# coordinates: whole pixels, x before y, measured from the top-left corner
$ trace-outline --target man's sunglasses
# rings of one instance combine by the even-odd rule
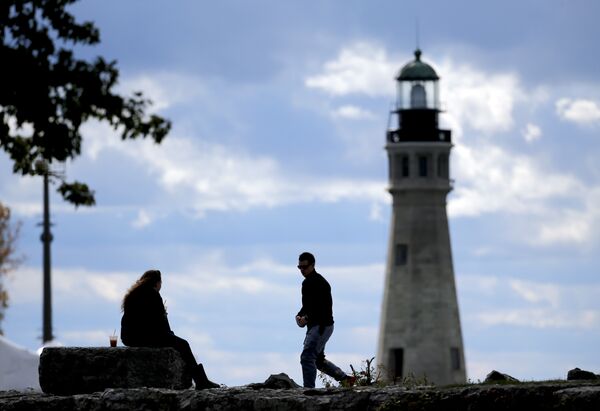
[[[301,270],[305,269],[311,266],[309,265],[298,265],[297,268]]]

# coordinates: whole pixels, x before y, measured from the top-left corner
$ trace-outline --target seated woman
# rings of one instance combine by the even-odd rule
[[[162,285],[161,274],[160,270],[149,270],[142,275],[127,292],[123,300],[122,306],[123,316],[121,322],[121,339],[126,346],[137,347],[173,347],[180,353],[194,380],[197,389],[216,388],[220,386],[210,381],[207,377],[202,364],[197,364],[195,358],[187,341],[175,335],[170,327],[162,298],[159,292]]]

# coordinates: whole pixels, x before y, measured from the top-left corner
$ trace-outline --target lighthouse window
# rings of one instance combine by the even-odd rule
[[[426,103],[426,92],[424,86],[420,84],[414,84],[411,90],[411,108],[426,108],[427,104]]]
[[[459,349],[455,347],[451,347],[450,351],[451,359],[451,364],[452,370],[460,370],[460,362],[461,364],[460,357],[460,353]]]
[[[448,162],[448,156],[445,154],[440,154],[438,158],[438,177],[447,179],[449,177]]]
[[[402,166],[402,176],[405,177],[409,177],[409,157],[407,156],[403,156],[402,159],[401,168]]]
[[[397,244],[396,246],[395,261],[395,265],[399,266],[408,264],[407,263],[407,258],[408,254],[407,249],[407,245],[405,244]]]
[[[428,158],[425,156],[419,156],[418,158],[419,172],[419,176],[422,177],[427,177],[428,173]]]

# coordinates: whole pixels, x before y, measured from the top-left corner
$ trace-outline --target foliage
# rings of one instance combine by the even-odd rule
[[[383,386],[387,384],[382,378],[382,374],[380,370],[377,370],[373,364],[375,357],[370,358],[372,359],[367,359],[361,363],[361,368],[357,371],[351,363],[350,368],[355,379],[354,386],[370,386],[374,385],[379,386]],[[332,388],[334,384],[333,380],[326,375],[320,372],[319,374],[319,378],[325,388]],[[339,386],[344,386],[343,381]]]
[[[16,268],[20,261],[20,259],[15,256],[15,242],[18,236],[20,224],[12,224],[10,220],[10,209],[1,203],[0,204],[0,325],[4,315],[4,311],[8,306],[8,295],[3,286],[2,279],[9,271]],[[3,334],[1,327],[0,328],[0,335]]]
[[[375,366],[373,364],[375,357],[370,358],[363,361],[362,367],[358,372],[351,364],[350,366],[353,375],[356,379],[355,384],[357,386],[365,386],[378,385],[382,382],[380,370],[376,370]]]
[[[140,137],[150,137],[159,144],[170,130],[170,122],[156,115],[147,115],[146,110],[151,103],[138,92],[129,97],[124,97],[111,91],[118,82],[119,73],[115,63],[98,56],[93,62],[74,57],[73,47],[80,45],[90,46],[100,42],[99,32],[92,22],[78,23],[65,8],[78,0],[1,0],[0,5],[0,117],[0,147],[8,153],[13,163],[13,172],[28,175],[39,174],[34,165],[42,160],[46,164],[66,161],[80,155],[82,136],[79,128],[89,119],[105,121],[121,134],[122,140]],[[64,199],[75,205],[91,205],[95,203],[93,192],[85,183],[62,181],[58,189]]]
[[[324,387],[324,388],[329,389],[334,387],[333,382],[333,381],[330,377],[325,374],[321,372],[319,372],[318,376],[320,380]]]
[[[434,385],[429,381],[425,375],[418,377],[411,373],[399,379],[395,379],[389,380],[384,378],[385,370],[382,365],[374,366],[375,357],[363,361],[360,369],[356,370],[354,366],[350,364],[352,374],[356,379],[353,386],[373,386],[382,387],[390,385],[397,385],[409,388],[428,386]],[[319,378],[325,388],[332,388],[334,385],[334,381],[324,374],[319,372]]]

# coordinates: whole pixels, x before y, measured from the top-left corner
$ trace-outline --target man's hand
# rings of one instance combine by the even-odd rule
[[[295,318],[298,326],[301,327],[302,327],[306,326],[307,322],[307,317],[305,316],[296,316]]]

